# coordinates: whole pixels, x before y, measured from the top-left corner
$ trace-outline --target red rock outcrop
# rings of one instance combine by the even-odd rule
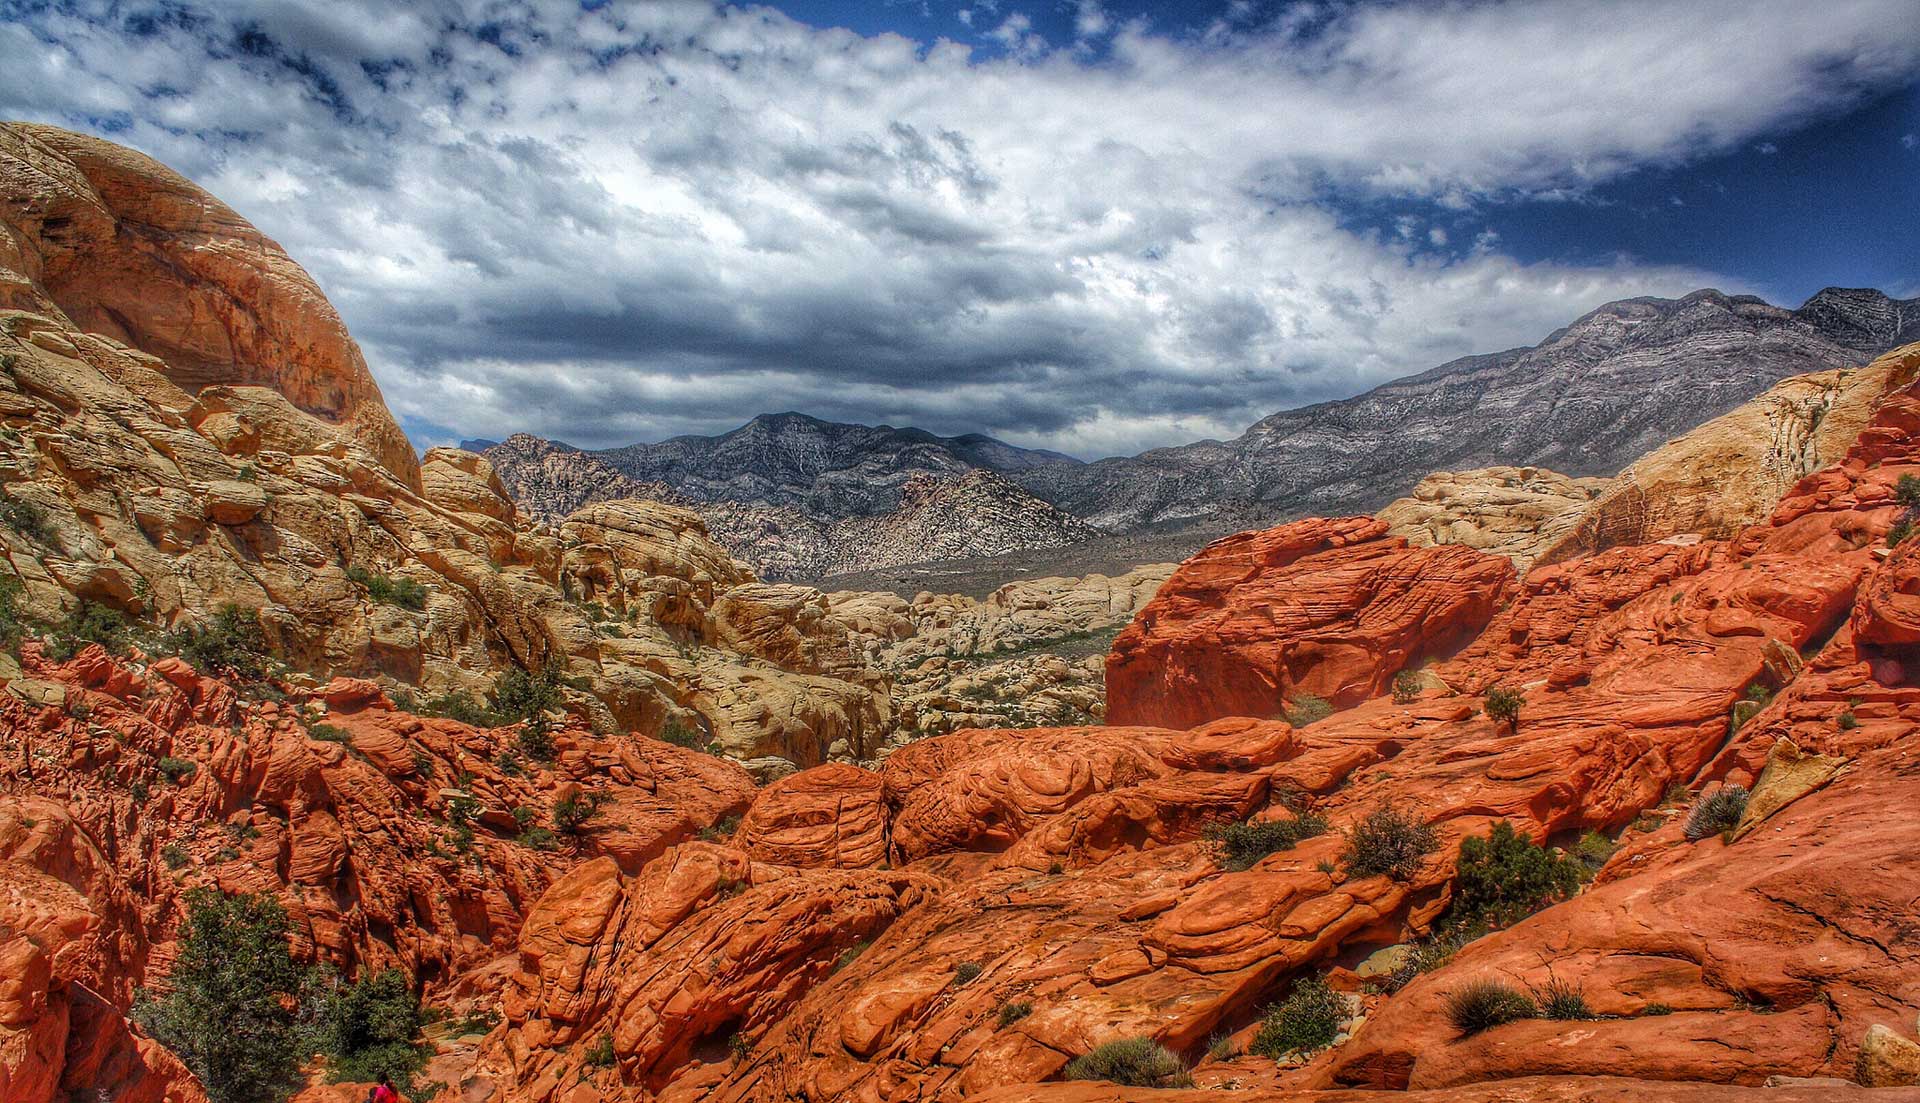
[[[362,355],[335,311],[306,272],[281,249],[218,199],[153,159],[109,142],[48,126],[0,123],[0,266],[19,275],[19,280],[0,280],[0,307],[63,315],[83,330],[146,350],[166,362],[169,379],[191,393],[212,385],[257,384],[272,387],[305,412],[339,424],[368,447],[389,471],[418,490],[421,480],[414,452],[384,403]]]
[[[1217,540],[1181,566],[1114,643],[1107,662],[1108,722],[1186,727],[1230,715],[1276,716],[1297,694],[1312,694],[1342,706],[1379,694],[1399,670],[1472,639],[1510,595],[1514,574],[1511,562],[1460,546],[1413,548],[1371,517],[1334,520],[1312,519]]]

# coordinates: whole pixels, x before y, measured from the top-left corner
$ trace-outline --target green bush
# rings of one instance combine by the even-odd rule
[[[685,724],[676,719],[669,719],[663,726],[659,737],[662,741],[685,749],[703,751],[711,751],[711,741],[706,732],[699,727]]]
[[[555,802],[552,809],[551,819],[556,830],[566,835],[577,836],[584,833],[587,824],[595,817],[606,798],[605,793],[596,790],[582,792],[575,796],[570,796]]]
[[[1237,871],[1248,869],[1267,855],[1290,849],[1305,839],[1324,834],[1328,828],[1326,820],[1318,815],[1304,814],[1294,818],[1211,825],[1204,831],[1204,836],[1212,845],[1216,860],[1224,870]]]
[[[425,1020],[420,1003],[403,972],[391,968],[350,984],[337,985],[321,1002],[315,1036],[317,1046],[327,1057],[327,1078],[333,1082],[370,1082],[387,1075],[399,1091],[410,1095],[415,1074],[423,1068],[431,1052],[419,1037]]]
[[[1485,934],[1484,929],[1461,927],[1437,931],[1431,938],[1413,944],[1410,951],[1394,969],[1381,977],[1374,987],[1388,993],[1396,993],[1419,976],[1445,965],[1467,943]]]
[[[558,839],[553,831],[543,826],[536,826],[525,829],[517,835],[515,841],[537,851],[548,852],[558,849]]]
[[[1885,538],[1885,545],[1890,548],[1896,547],[1902,543],[1911,536],[1915,528],[1914,521],[1907,517],[1901,517],[1889,530]]]
[[[1690,841],[1696,841],[1728,831],[1737,825],[1747,805],[1749,795],[1745,787],[1735,784],[1723,784],[1711,795],[1699,801],[1690,812],[1683,829],[1684,837]]]
[[[169,843],[162,848],[160,854],[162,859],[169,869],[178,870],[189,864],[190,858],[186,850],[177,843]]]
[[[1895,498],[1898,503],[1910,511],[1920,511],[1920,478],[1910,474],[1903,474],[1897,479],[1895,487]]]
[[[996,1013],[997,1026],[1003,1029],[1024,1018],[1032,1013],[1032,1004],[1028,1001],[1012,1001],[1001,1004]]]
[[[1857,728],[1859,723],[1854,711],[1850,710],[1841,714],[1837,720],[1838,727],[1842,730],[1853,730]]]
[[[1390,804],[1376,809],[1347,833],[1347,846],[1341,857],[1348,873],[1356,877],[1387,875],[1402,881],[1408,880],[1419,870],[1423,857],[1438,848],[1438,834],[1430,825],[1403,813]]]
[[[537,714],[521,722],[515,737],[514,746],[517,752],[536,762],[552,762],[556,753],[556,748],[553,738],[553,725],[542,715]]]
[[[198,770],[197,764],[193,761],[167,755],[158,760],[157,767],[161,773],[174,783],[181,784]]]
[[[1524,700],[1522,693],[1496,685],[1487,689],[1484,698],[1484,708],[1490,719],[1508,726],[1510,730],[1516,730]]]
[[[336,725],[320,722],[307,725],[306,731],[309,738],[316,740],[344,744],[350,744],[352,740],[351,734]]]
[[[958,963],[954,970],[954,985],[965,985],[981,975],[983,968],[979,963],[970,961]]]
[[[20,607],[25,587],[16,577],[0,575],[0,650],[13,651],[27,634],[27,624],[25,616]]]
[[[1248,1053],[1277,1060],[1293,1053],[1309,1054],[1331,1046],[1349,1015],[1349,1007],[1346,998],[1333,990],[1321,976],[1298,979],[1284,1001],[1268,1010],[1262,1023],[1248,1047]]]
[[[561,688],[562,676],[557,666],[549,664],[536,671],[518,668],[505,672],[495,680],[492,696],[494,710],[508,723],[528,720],[559,707],[562,702]]]
[[[1295,696],[1285,710],[1285,717],[1288,723],[1295,727],[1304,727],[1326,718],[1334,712],[1333,706],[1323,698],[1316,695],[1303,693]]]
[[[1446,1008],[1449,1019],[1463,1036],[1470,1036],[1506,1023],[1537,1017],[1540,1011],[1531,998],[1510,986],[1490,978],[1472,981],[1447,996]]]
[[[1584,1021],[1597,1019],[1586,1000],[1583,989],[1574,983],[1550,977],[1544,985],[1530,989],[1532,999],[1538,1008],[1540,1017],[1553,1020],[1572,1021]]]
[[[1599,871],[1618,849],[1618,844],[1606,835],[1598,831],[1590,831],[1581,836],[1572,849],[1572,857],[1586,869],[1589,876]]]
[[[1106,1081],[1125,1086],[1148,1087],[1188,1087],[1193,1085],[1184,1062],[1175,1054],[1148,1036],[1105,1043],[1068,1063],[1063,1071],[1067,1080]]]
[[[1495,822],[1488,836],[1467,838],[1462,842],[1456,870],[1453,898],[1445,925],[1494,928],[1507,926],[1550,904],[1573,896],[1587,877],[1581,863],[1557,855],[1519,834],[1506,820]]]
[[[597,1037],[593,1045],[589,1047],[584,1056],[585,1063],[591,1067],[602,1068],[612,1066],[615,1061],[615,1053],[611,1033],[603,1033]]]
[[[304,985],[302,973],[289,952],[287,916],[281,906],[268,896],[226,895],[210,889],[197,889],[186,895],[188,913],[181,935],[178,954],[161,995],[138,994],[133,1015],[149,1034],[177,1055],[202,1082],[214,1103],[277,1103],[297,1086],[304,1042],[296,1014]]]
[[[1668,1004],[1655,1002],[1647,1004],[1643,1009],[1643,1014],[1649,1016],[1666,1016],[1674,1013],[1674,1008]]]
[[[33,542],[45,546],[50,546],[55,542],[57,534],[42,507],[32,501],[0,496],[0,524]]]
[[[372,601],[417,611],[423,609],[428,593],[425,587],[415,580],[407,577],[394,578],[384,574],[375,573],[357,566],[347,568],[345,572],[349,580],[363,587]]]
[[[1392,684],[1392,698],[1397,703],[1406,704],[1417,700],[1423,689],[1423,680],[1417,671],[1409,669],[1397,673]]]
[[[113,655],[124,651],[132,627],[119,611],[88,601],[82,601],[80,605],[69,613],[47,636],[43,645],[43,654],[55,661],[65,661],[90,644],[99,644]]]
[[[264,677],[267,666],[267,647],[256,613],[236,604],[227,604],[220,607],[209,621],[185,626],[168,637],[165,647],[203,673],[229,673],[247,679]]]

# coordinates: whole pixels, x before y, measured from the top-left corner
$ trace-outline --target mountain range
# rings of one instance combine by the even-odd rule
[[[486,449],[519,504],[553,521],[589,502],[624,496],[664,496],[700,510],[721,542],[771,577],[810,578],[924,560],[1060,547],[1097,534],[1162,529],[1208,536],[1308,513],[1366,513],[1405,493],[1428,472],[1505,463],[1548,467],[1572,476],[1610,476],[1651,448],[1738,405],[1787,376],[1863,363],[1889,348],[1920,338],[1920,299],[1896,300],[1877,290],[1828,288],[1793,310],[1707,288],[1677,299],[1641,297],[1604,304],[1530,347],[1464,357],[1348,398],[1275,413],[1229,441],[1207,440],[1089,463],[1052,451],[1025,449],[979,434],[945,438],[916,429],[832,423],[797,413],[762,415],[731,432],[588,452],[522,435]],[[932,484],[969,477],[969,489],[933,497]]]

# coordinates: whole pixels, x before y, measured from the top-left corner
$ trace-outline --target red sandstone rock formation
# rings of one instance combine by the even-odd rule
[[[24,274],[30,285],[0,284],[0,307],[63,315],[81,328],[148,351],[166,361],[174,382],[191,393],[211,385],[258,384],[274,388],[302,410],[349,428],[392,473],[419,489],[420,474],[413,450],[387,408],[356,344],[313,280],[273,242],[209,193],[148,157],[106,141],[44,125],[0,123],[0,216],[0,266]]]
[[[1296,694],[1313,694],[1341,706],[1381,693],[1398,671],[1472,638],[1509,596],[1514,573],[1510,562],[1460,546],[1413,548],[1371,517],[1336,520],[1313,519],[1215,541],[1180,568],[1115,642],[1107,660],[1108,722],[1118,724],[1154,723],[1181,728],[1232,715],[1277,716]]]

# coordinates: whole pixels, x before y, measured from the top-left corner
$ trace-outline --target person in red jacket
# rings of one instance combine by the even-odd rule
[[[390,1077],[382,1073],[376,1086],[370,1090],[367,1103],[400,1103],[400,1097],[391,1084]]]

